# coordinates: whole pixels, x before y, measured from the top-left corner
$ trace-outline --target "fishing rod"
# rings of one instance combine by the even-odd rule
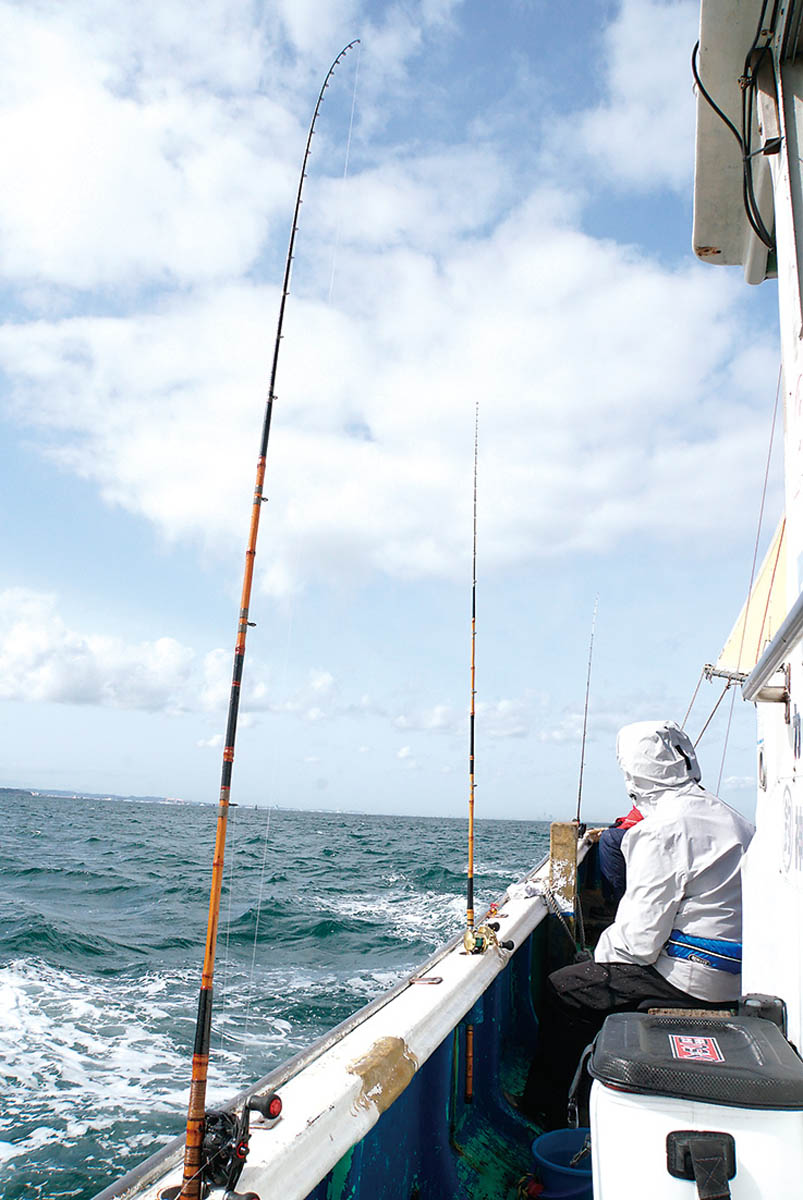
[[[469,954],[482,954],[492,944],[511,951],[514,947],[513,941],[498,941],[499,923],[486,919],[475,928],[474,893],[474,813],[475,791],[475,720],[476,674],[475,669],[476,623],[477,545],[477,501],[479,401],[475,407],[473,496],[472,594],[471,607],[470,707],[469,722],[469,805],[466,928],[463,940],[465,951]],[[473,1026],[469,1024],[466,1028],[467,1044],[467,1071],[466,1098],[470,1100],[473,1095]]]
[[[475,789],[475,659],[476,637],[477,519],[478,430],[479,400],[475,407],[474,452],[473,499],[472,595],[471,608],[471,645],[470,668],[471,685],[470,694],[469,779],[469,806],[468,851],[466,936],[473,935],[474,927],[474,811]]]
[[[588,716],[593,649],[599,598],[598,594],[595,599],[590,639],[585,697],[579,780],[576,817],[576,823],[580,825],[580,817],[582,794]]]
[[[208,923],[194,1044],[182,1184],[178,1195],[181,1200],[200,1200],[203,1170],[202,1155],[206,1116],[205,1110],[213,996],[213,978],[222,886],[225,845],[232,773],[247,631],[254,623],[248,620],[261,507],[264,500],[263,488],[280,347],[286,302],[289,293],[292,262],[303,188],[315,126],[326,88],[338,64],[360,39],[355,39],[343,48],[331,64],[320,90],[309,127],[297,190],[283,280],[268,392],[265,408],[248,538],[221,775],[220,795],[210,894]]]

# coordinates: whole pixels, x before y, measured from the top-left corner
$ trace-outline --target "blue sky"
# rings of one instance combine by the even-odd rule
[[[0,785],[175,796],[215,802],[250,500],[293,195],[310,112],[328,64],[346,41],[363,39],[339,67],[320,117],[304,201],[271,441],[232,798],[247,803],[457,815],[466,810],[473,417],[480,400],[477,686],[477,814],[488,817],[573,816],[576,800],[588,642],[595,596],[599,597],[584,794],[587,816],[611,819],[627,806],[613,754],[617,727],[653,716],[682,720],[704,662],[714,661],[743,602],[750,574],[778,368],[774,284],[748,289],[739,271],[698,265],[690,250],[694,102],[688,61],[698,21],[695,3],[633,0],[556,5],[527,0],[281,0],[192,3],[0,3],[0,121],[7,181],[0,195],[3,327],[0,331],[0,717]],[[737,697],[721,795],[750,813],[754,778],[754,711]],[[708,786],[719,776],[728,702],[699,747]],[[687,727],[696,738],[719,693],[705,683]],[[782,506],[775,456],[762,541],[767,542]]]

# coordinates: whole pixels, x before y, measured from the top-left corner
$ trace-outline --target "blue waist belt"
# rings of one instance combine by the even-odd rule
[[[663,952],[669,957],[682,959],[697,963],[732,974],[741,974],[742,943],[718,939],[713,939],[694,937],[676,929],[671,932],[669,939],[663,948]]]

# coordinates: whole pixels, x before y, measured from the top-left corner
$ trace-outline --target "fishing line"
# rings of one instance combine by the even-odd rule
[[[327,304],[331,305],[333,296],[337,257],[341,243],[343,204],[344,195],[349,166],[354,118],[361,57],[361,44],[357,51],[352,102],[347,139],[343,175],[341,184],[336,223],[335,242],[332,257],[332,264]]]
[[[266,823],[262,837],[263,851],[255,917],[255,926],[250,969],[246,995],[246,1008],[243,1032],[243,1041],[247,1039],[251,1010],[255,989],[255,968],[264,896],[266,867],[270,838],[271,816],[274,806],[268,804]],[[277,695],[286,695],[289,670],[289,657],[292,638],[294,609],[291,594],[288,600],[285,640],[281,674],[277,689]]]
[[[221,1008],[226,1008],[228,991],[230,938],[232,922],[232,906],[234,889],[235,861],[237,857],[235,836],[236,830],[236,806],[232,806],[231,819],[231,848],[228,872],[228,889],[226,923],[224,945],[221,997]],[[226,1036],[223,1025],[221,1023],[218,1042],[218,1049],[222,1050]]]
[[[257,901],[253,947],[247,994],[247,1001],[243,1037],[247,1037],[251,1008],[254,992],[255,966],[264,894],[265,878],[271,821],[273,806],[268,805],[266,822],[263,838],[263,853]],[[294,609],[291,596],[288,602],[285,644],[280,682],[277,690],[279,695],[286,695],[289,670],[289,657],[292,638]]]
[[[247,634],[253,623],[249,618],[256,548],[262,504],[269,439],[286,302],[289,295],[293,256],[304,182],[316,123],[329,82],[340,61],[360,39],[356,39],[343,48],[331,64],[321,87],[309,127],[297,188],[283,278],[267,398],[265,404],[246,552],[222,765],[218,814],[209,902],[207,930],[194,1040],[180,1200],[199,1200],[200,1190],[198,1178],[206,1118],[206,1102],[213,1003],[213,983],[232,776]]]
[[[266,825],[263,840],[263,854],[255,922],[255,927],[247,1001],[243,1037],[247,1038],[254,984],[255,967],[262,903],[264,891],[264,885],[272,809],[268,806]]]
[[[595,598],[590,639],[585,697],[579,780],[576,817],[576,821],[579,826],[580,818],[586,742],[592,663],[594,638],[598,609],[599,594]]]

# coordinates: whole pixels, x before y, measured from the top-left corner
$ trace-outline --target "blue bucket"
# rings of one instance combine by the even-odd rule
[[[592,1200],[592,1168],[590,1152],[584,1156],[575,1167],[568,1164],[583,1147],[590,1129],[581,1127],[555,1130],[541,1135],[532,1142],[532,1150],[537,1173],[544,1185],[543,1200]]]

